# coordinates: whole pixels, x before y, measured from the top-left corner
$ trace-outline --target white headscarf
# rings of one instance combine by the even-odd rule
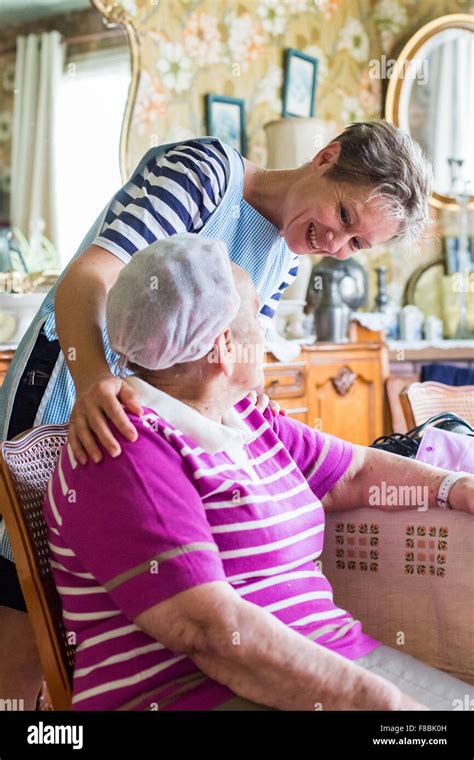
[[[235,286],[230,260],[225,242],[191,233],[183,233],[159,240],[141,251],[134,254],[131,260],[122,270],[108,294],[106,309],[107,329],[111,348],[139,366],[154,370],[167,368],[176,364],[200,359],[212,349],[216,337],[232,322],[240,307],[240,297]]]

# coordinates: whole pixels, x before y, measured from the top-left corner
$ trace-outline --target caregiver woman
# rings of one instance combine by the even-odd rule
[[[432,170],[417,143],[387,122],[355,123],[317,153],[311,161],[296,169],[271,171],[257,167],[219,139],[209,136],[151,148],[143,157],[130,179],[112,198],[89,231],[66,270],[51,289],[16,352],[0,394],[0,423],[3,439],[10,439],[36,424],[70,422],[69,437],[76,459],[85,463],[87,455],[100,461],[96,437],[113,456],[120,453],[119,445],[108,428],[110,419],[129,440],[134,440],[137,432],[122,409],[140,414],[142,410],[131,387],[117,376],[117,356],[111,352],[106,336],[104,314],[107,293],[131,256],[157,239],[188,231],[224,240],[232,260],[248,271],[260,295],[262,321],[269,324],[282,292],[296,276],[299,254],[322,253],[344,260],[359,250],[403,238],[414,246],[426,224]],[[41,676],[7,535],[3,532],[0,544],[2,578],[0,594],[0,698],[24,698],[26,710],[33,708]]]

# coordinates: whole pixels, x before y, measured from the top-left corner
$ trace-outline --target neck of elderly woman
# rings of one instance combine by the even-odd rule
[[[229,408],[243,398],[245,393],[233,386],[229,379],[205,358],[196,361],[177,364],[165,369],[153,370],[141,367],[127,360],[127,368],[133,371],[134,375],[155,388],[190,406],[208,418],[220,423],[223,415]]]

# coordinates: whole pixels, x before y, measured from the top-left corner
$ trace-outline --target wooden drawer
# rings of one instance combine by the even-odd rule
[[[300,399],[282,400],[281,403],[281,408],[286,410],[287,415],[293,419],[296,419],[303,423],[308,424],[308,409],[305,398]]]
[[[305,395],[305,368],[304,363],[296,364],[290,365],[277,365],[267,364],[265,367],[265,391],[270,398],[279,399],[301,397]]]

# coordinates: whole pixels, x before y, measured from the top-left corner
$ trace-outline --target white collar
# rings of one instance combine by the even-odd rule
[[[124,379],[134,390],[138,397],[140,404],[157,412],[167,421],[171,423],[183,433],[195,440],[202,449],[211,454],[224,450],[236,454],[242,451],[244,444],[252,441],[253,435],[251,431],[233,407],[224,413],[221,424],[208,418],[179,400],[160,390],[136,376],[128,376]]]

